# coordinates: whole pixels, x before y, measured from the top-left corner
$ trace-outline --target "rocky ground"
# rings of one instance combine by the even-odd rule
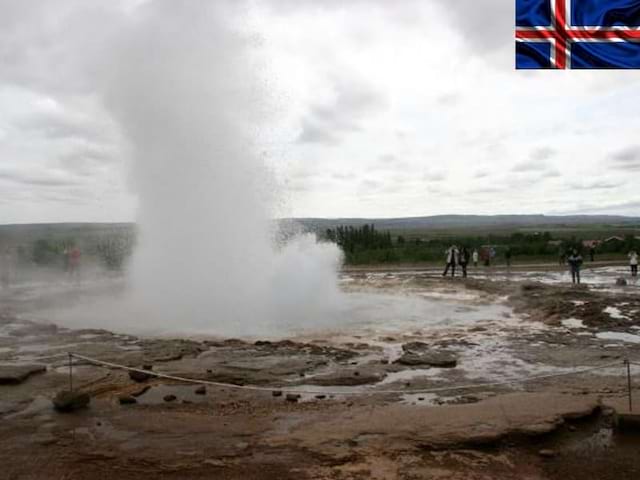
[[[578,288],[565,283],[557,274],[543,269],[530,275],[497,271],[470,279],[443,279],[433,271],[351,272],[343,275],[343,288],[350,295],[381,300],[362,315],[372,321],[317,331],[304,331],[285,339],[177,338],[142,338],[103,330],[71,329],[43,321],[32,305],[48,305],[46,297],[5,290],[0,300],[0,478],[19,479],[181,478],[332,479],[490,479],[620,479],[640,476],[640,443],[634,433],[615,428],[618,414],[627,412],[627,380],[622,362],[626,358],[640,362],[640,293],[635,285],[617,286],[609,269],[598,273],[601,280]],[[159,373],[240,386],[258,386],[260,390],[192,384],[93,365],[77,358],[73,361],[73,390],[90,395],[89,405],[66,414],[54,410],[52,398],[69,387],[68,352]],[[580,374],[489,386],[522,377],[568,373],[576,368],[616,363],[609,368]],[[385,309],[400,298],[399,308]]]

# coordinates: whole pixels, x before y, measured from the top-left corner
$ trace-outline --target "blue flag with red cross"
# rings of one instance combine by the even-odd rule
[[[516,0],[516,69],[640,69],[640,0]]]

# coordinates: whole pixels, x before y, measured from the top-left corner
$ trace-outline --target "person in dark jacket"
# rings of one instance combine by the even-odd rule
[[[470,258],[470,256],[469,252],[466,247],[462,247],[459,253],[459,262],[458,262],[462,269],[462,274],[463,278],[467,278],[467,266],[469,262]]]
[[[572,278],[572,283],[576,284],[580,284],[580,269],[583,262],[582,256],[578,253],[576,249],[573,249],[567,260],[570,267]]]

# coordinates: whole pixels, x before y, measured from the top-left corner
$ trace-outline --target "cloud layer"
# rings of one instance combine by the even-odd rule
[[[640,146],[636,139],[640,118],[637,113],[640,91],[634,72],[518,72],[513,69],[513,3],[500,0],[437,2],[259,0],[234,3],[238,9],[237,26],[254,39],[259,60],[254,68],[269,79],[270,103],[277,105],[268,129],[257,133],[255,142],[289,195],[279,214],[302,216],[406,216],[446,213],[507,213],[608,212],[640,215],[635,177],[640,170]],[[76,0],[17,2],[0,0],[0,189],[0,222],[134,220],[138,201],[127,180],[130,168],[127,145],[118,118],[104,103],[104,93],[119,74],[110,54],[125,31],[136,29],[151,0],[120,0],[97,4]],[[181,9],[155,9],[175,38],[173,44],[148,45],[148,55],[136,62],[163,62],[163,49],[180,49],[180,31],[171,31],[172,19]],[[214,57],[208,66],[193,64],[193,78],[205,82],[219,74]]]

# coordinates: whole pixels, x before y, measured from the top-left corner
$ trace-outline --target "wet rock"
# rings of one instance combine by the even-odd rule
[[[469,332],[483,332],[487,331],[487,328],[482,326],[476,326],[469,329]]]
[[[176,400],[177,399],[176,395],[170,394],[163,396],[163,400],[166,402],[172,402]]]
[[[52,400],[55,410],[66,413],[78,410],[87,406],[90,402],[90,396],[86,393],[75,391],[60,391]]]
[[[129,371],[129,375],[130,379],[136,382],[141,383],[153,378],[153,375],[144,372],[138,371]],[[145,368],[145,370],[151,370],[146,368]]]
[[[295,403],[299,401],[302,395],[289,393],[285,397],[286,401],[290,402]]]
[[[453,353],[445,351],[429,351],[431,352],[417,353],[405,353],[393,363],[409,366],[426,366],[440,368],[453,368],[457,366],[457,358]]]
[[[423,342],[417,341],[409,342],[402,345],[403,352],[408,353],[420,353],[427,352],[430,348],[429,344]]]
[[[194,393],[198,395],[205,395],[207,391],[205,386],[203,385],[201,385],[194,390]]]
[[[283,393],[283,392],[279,390],[276,390],[272,391],[272,396],[275,397],[281,397]]]
[[[540,449],[538,453],[541,457],[546,458],[552,458],[556,456],[557,454],[555,450],[549,449]]]
[[[540,283],[530,282],[525,282],[520,287],[523,292],[531,292],[539,290],[542,290],[544,287],[544,285]]]
[[[626,286],[627,284],[627,280],[624,278],[620,277],[616,279],[616,285],[619,286]]]
[[[317,394],[319,395],[315,395],[315,398],[321,400],[326,398],[326,395],[322,394]]]
[[[46,366],[37,364],[14,364],[16,365],[8,364],[2,364],[0,367],[0,385],[15,384],[19,384],[25,381],[30,376],[37,373],[41,373],[46,371]]]
[[[118,400],[120,405],[125,405],[136,404],[137,402],[136,398],[134,396],[130,395],[119,395]]]
[[[320,375],[307,379],[308,384],[324,386],[354,386],[372,384],[377,383],[384,379],[386,373],[373,369],[355,371],[350,369],[330,373],[325,375]]]

